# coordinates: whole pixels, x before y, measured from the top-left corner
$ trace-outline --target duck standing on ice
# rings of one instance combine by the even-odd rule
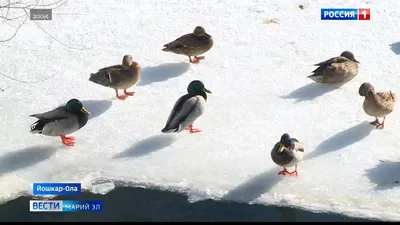
[[[213,44],[213,40],[211,35],[207,34],[205,30],[202,26],[197,26],[192,33],[184,35],[169,43],[164,45],[162,50],[166,52],[172,52],[176,54],[185,55],[189,57],[190,63],[200,63],[198,62],[206,57],[203,56],[198,56],[208,51],[212,48]],[[194,59],[192,60],[191,56],[194,56]]]
[[[138,63],[134,61],[131,55],[125,55],[122,61],[122,65],[115,65],[103,68],[98,71],[98,72],[90,74],[89,80],[97,84],[115,89],[117,99],[125,100],[127,96],[132,96],[136,92],[127,92],[126,88],[127,89],[131,87],[136,84],[139,80],[141,75],[141,67]],[[119,95],[118,89],[123,89],[125,95]]]
[[[285,168],[277,174],[279,175],[283,175],[298,176],[297,168],[297,164],[303,159],[304,153],[304,145],[295,138],[292,138],[286,133],[281,136],[280,141],[276,143],[271,151],[271,157],[274,163],[281,166]],[[292,167],[295,166],[295,171],[289,172],[285,167]]]
[[[340,56],[331,58],[325,61],[324,61],[314,65],[319,67],[314,70],[311,75],[307,77],[311,79],[318,83],[344,83],[349,81],[353,79],[358,73],[358,61],[354,57],[353,53],[349,51],[343,51]]]
[[[207,94],[212,92],[206,88],[202,82],[198,80],[194,80],[188,85],[187,90],[188,94],[181,96],[176,102],[168,118],[165,126],[162,130],[163,133],[181,132],[183,130],[190,130],[190,133],[196,133],[201,131],[193,127],[194,121],[202,115],[204,111],[205,104],[207,100]]]
[[[37,133],[48,136],[60,136],[63,144],[69,146],[74,146],[74,137],[72,136],[67,137],[66,135],[73,133],[85,126],[88,120],[88,116],[90,113],[85,109],[80,101],[76,99],[72,99],[67,102],[65,106],[60,106],[53,110],[43,113],[30,115],[30,117],[37,117],[38,121],[31,125],[31,133]]]
[[[363,104],[363,110],[367,115],[375,117],[375,121],[371,122],[370,124],[374,125],[378,128],[384,128],[384,124],[386,116],[387,116],[393,111],[396,101],[395,94],[390,91],[386,92],[375,92],[374,88],[371,83],[365,82],[360,86],[359,91],[359,95],[365,97]],[[383,117],[382,123],[379,122],[378,117]]]

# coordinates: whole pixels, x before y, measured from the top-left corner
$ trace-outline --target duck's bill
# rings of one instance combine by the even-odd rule
[[[206,33],[205,32],[205,36],[208,38],[211,38],[212,36]]]
[[[211,91],[206,88],[204,88],[203,91],[207,93],[213,93]]]
[[[360,62],[355,59],[354,60],[353,58],[354,62],[358,63]]]
[[[285,147],[282,143],[281,145],[280,143],[278,151],[279,153],[283,152],[283,151]]]
[[[83,106],[80,111],[85,114],[87,115],[91,115],[90,114]]]

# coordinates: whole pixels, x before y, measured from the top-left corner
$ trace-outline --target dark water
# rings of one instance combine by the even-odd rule
[[[250,205],[241,203],[223,202],[210,200],[194,203],[187,202],[187,197],[183,195],[169,192],[138,188],[119,187],[110,192],[106,195],[100,195],[85,193],[79,196],[59,196],[53,200],[103,200],[103,212],[98,213],[90,212],[79,213],[73,212],[68,213],[64,212],[37,212],[33,213],[29,212],[29,197],[21,197],[0,206],[0,222],[11,221],[110,221],[114,221],[118,222],[127,221],[165,221],[213,221],[217,222],[262,221],[266,222],[281,221],[321,221],[364,222],[371,221],[364,219],[352,218],[336,214],[314,213],[293,208],[257,205]]]

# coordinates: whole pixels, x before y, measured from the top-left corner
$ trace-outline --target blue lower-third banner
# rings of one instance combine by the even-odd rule
[[[77,195],[81,194],[81,184],[79,183],[33,183],[32,187],[32,191],[33,195]]]
[[[103,206],[102,201],[98,200],[30,200],[30,212],[102,212],[103,208]]]

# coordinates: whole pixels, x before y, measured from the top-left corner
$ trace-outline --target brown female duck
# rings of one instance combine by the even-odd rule
[[[116,95],[117,98],[123,100],[129,95],[131,96],[136,92],[128,92],[125,90],[135,85],[139,81],[141,74],[141,67],[138,63],[134,61],[131,55],[125,55],[122,61],[122,65],[115,65],[107,67],[101,69],[97,72],[90,75],[89,81],[99,84],[103,86],[108,87],[115,89]],[[118,89],[123,89],[125,95],[119,95]]]
[[[207,34],[204,28],[200,26],[197,26],[192,33],[187,34],[182,36],[175,40],[169,43],[164,45],[162,50],[166,52],[172,52],[176,54],[184,55],[188,56],[191,63],[200,63],[198,62],[206,57],[203,56],[198,56],[208,51],[212,48],[213,44],[213,40],[211,36]],[[190,58],[194,55],[194,59]]]
[[[366,82],[360,86],[359,91],[359,95],[365,97],[363,104],[363,109],[365,113],[376,118],[376,120],[370,123],[378,128],[384,128],[384,124],[386,116],[388,116],[393,110],[395,105],[396,99],[395,94],[390,91],[388,92],[375,92],[374,87],[370,83]],[[381,123],[379,122],[378,117],[383,117],[383,122]]]
[[[340,56],[331,58],[327,60],[314,65],[319,67],[314,70],[311,75],[307,77],[311,79],[318,83],[344,83],[349,81],[353,79],[358,73],[358,61],[354,57],[353,53],[349,51],[343,51]]]

